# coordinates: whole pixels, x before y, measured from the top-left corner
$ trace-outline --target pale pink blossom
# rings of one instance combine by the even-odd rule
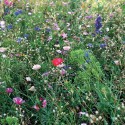
[[[62,53],[62,51],[60,50],[56,50],[57,53]]]
[[[60,72],[61,75],[64,75],[68,72],[64,69],[61,69]]]
[[[0,48],[0,52],[3,52],[1,53],[6,52],[7,48],[1,47]]]
[[[116,60],[113,62],[117,65],[120,65],[122,63],[118,60]]]
[[[69,46],[65,46],[62,48],[66,51],[70,50],[72,48]]]
[[[63,39],[67,38],[67,34],[66,33],[62,33],[61,35],[63,38]]]
[[[38,64],[35,65],[31,68],[34,70],[38,70],[42,67]]]

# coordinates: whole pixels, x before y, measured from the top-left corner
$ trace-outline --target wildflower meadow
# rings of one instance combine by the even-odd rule
[[[0,0],[0,125],[125,125],[125,0]]]

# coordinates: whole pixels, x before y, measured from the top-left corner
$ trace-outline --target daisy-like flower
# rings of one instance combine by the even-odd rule
[[[34,70],[38,70],[42,67],[38,64],[35,65],[31,68]]]
[[[20,105],[24,103],[25,102],[22,98],[18,97],[14,97],[16,98],[13,98],[13,102],[18,105]]]

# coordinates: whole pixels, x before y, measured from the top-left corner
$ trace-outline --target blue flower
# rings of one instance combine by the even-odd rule
[[[23,11],[22,10],[18,10],[14,13],[15,15],[16,16],[17,16],[23,13]]]
[[[100,29],[102,26],[102,21],[101,16],[98,16],[95,22],[95,25],[96,33],[100,33]]]
[[[94,47],[92,43],[88,43],[87,45],[89,48],[93,48]]]
[[[8,29],[12,29],[13,27],[12,23],[11,25],[10,23],[7,27]]]
[[[48,33],[52,30],[50,28],[46,28],[45,32]]]
[[[100,43],[100,48],[104,48],[108,45],[106,43],[102,43],[101,45]]]
[[[26,38],[26,40],[29,36],[29,34],[24,34],[24,38]]]
[[[87,52],[85,52],[84,56],[87,58],[89,58],[89,53]]]
[[[18,44],[19,43],[23,40],[22,39],[20,36],[17,40]]]
[[[39,31],[41,30],[37,25],[34,29],[34,30]]]

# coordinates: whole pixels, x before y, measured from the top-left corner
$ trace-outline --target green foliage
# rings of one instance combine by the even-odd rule
[[[18,118],[14,117],[7,116],[6,118],[1,120],[2,125],[7,125],[5,124],[12,125],[19,125],[19,121]]]
[[[76,50],[72,51],[70,55],[70,59],[74,67],[76,67],[80,69],[81,71],[78,70],[78,72],[76,72],[75,83],[84,84],[91,83],[92,79],[98,81],[96,80],[101,80],[103,76],[103,71],[102,73],[101,67],[99,63],[94,56],[90,50],[83,50],[79,49],[81,50]]]
[[[20,124],[31,125],[81,125],[81,123],[101,125],[121,125],[125,123],[125,112],[124,114],[125,106],[124,102],[125,88],[124,84],[125,72],[125,51],[124,53],[125,45],[125,23],[124,19],[125,15],[125,5],[123,0],[116,1],[118,0],[105,0],[101,1],[93,0],[67,0],[61,1],[53,0],[53,2],[49,0],[42,0],[35,4],[34,0],[33,0],[33,4],[27,3],[24,1],[16,1],[13,7],[5,6],[5,11],[9,11],[8,13],[4,13],[0,18],[0,23],[4,20],[5,22],[5,28],[2,29],[0,24],[0,124],[3,125],[16,125]],[[95,22],[100,15],[102,26],[99,33],[95,31]],[[63,64],[55,67],[52,63],[53,58],[61,58],[64,60]],[[20,97],[26,102],[20,105],[15,104],[13,100],[16,97]],[[34,71],[33,66],[37,64],[41,66],[41,68]],[[47,105],[43,108],[43,100],[47,100]],[[13,92],[8,93],[6,88],[12,88]],[[22,10],[22,11],[18,16],[18,10]],[[4,48],[8,49],[3,53]]]

